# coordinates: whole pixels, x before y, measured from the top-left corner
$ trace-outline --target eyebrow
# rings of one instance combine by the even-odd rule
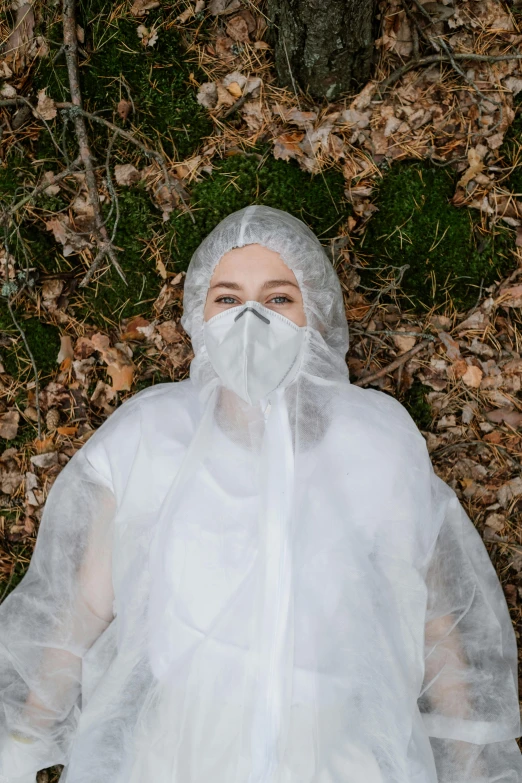
[[[267,281],[262,285],[262,289],[267,289],[274,288],[282,286],[292,286],[298,288],[300,287],[297,284],[289,280],[285,279],[276,279]],[[219,287],[234,290],[241,290],[242,286],[234,282],[223,281],[216,283],[209,288],[212,290]]]

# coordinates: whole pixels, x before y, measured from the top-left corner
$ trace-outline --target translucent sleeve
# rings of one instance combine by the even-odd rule
[[[522,757],[515,739],[521,735],[518,690],[516,638],[505,598],[497,575],[481,537],[452,490],[433,474],[434,494],[444,506],[443,522],[426,563],[427,609],[425,628],[425,663],[424,680],[418,703],[434,754],[439,783],[519,783],[522,778]]]
[[[81,681],[82,657],[113,619],[113,594],[111,570],[112,530],[116,504],[110,481],[95,468],[86,455],[89,442],[73,456],[56,478],[47,496],[32,558],[25,576],[0,607],[0,782],[27,783],[35,778],[37,770],[57,764],[65,764],[81,708]]]

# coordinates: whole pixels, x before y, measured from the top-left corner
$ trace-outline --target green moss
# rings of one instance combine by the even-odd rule
[[[58,328],[50,324],[43,323],[36,318],[24,319],[20,313],[15,312],[15,316],[24,332],[31,351],[34,357],[40,378],[47,376],[57,368],[57,358],[60,348],[60,332]],[[8,330],[10,334],[17,335],[18,339],[13,345],[2,350],[2,357],[7,372],[15,377],[21,376],[24,371],[33,374],[32,366],[23,341],[20,334],[13,324],[4,299],[0,299],[0,330]]]
[[[329,171],[323,175],[312,176],[301,170],[293,161],[289,163],[274,159],[271,154],[262,163],[254,156],[235,155],[217,164],[211,176],[193,186],[191,201],[195,222],[186,213],[173,215],[167,245],[178,269],[186,269],[191,256],[204,237],[227,215],[250,204],[263,204],[287,211],[306,222],[322,240],[335,236],[341,223],[347,218],[349,208],[344,198],[344,180],[339,172]]]
[[[41,212],[42,220],[21,221],[16,232],[11,230],[9,237],[9,248],[11,253],[17,260],[18,268],[23,269],[29,260],[29,266],[35,266],[48,272],[58,272],[62,264],[59,252],[51,232],[45,229],[44,221],[48,216],[45,212]],[[35,187],[35,171],[28,160],[17,154],[11,154],[0,168],[0,204],[9,207],[25,195],[30,187]],[[41,210],[48,210],[63,209],[67,202],[58,196],[50,197],[43,193],[33,202],[33,206]]]
[[[183,45],[178,32],[166,24],[167,8],[159,8],[150,12],[144,20],[124,16],[123,11],[113,14],[114,7],[103,0],[84,0],[79,5],[78,18],[85,31],[85,42],[82,48],[89,56],[80,63],[81,87],[86,109],[90,112],[103,110],[103,116],[111,121],[121,98],[133,100],[135,111],[131,116],[132,124],[155,145],[161,145],[169,157],[182,159],[190,155],[198,146],[202,138],[212,132],[212,124],[206,111],[197,103],[195,87],[189,80],[192,72],[199,83],[207,79],[194,63],[186,63]],[[69,100],[67,73],[63,56],[53,63],[54,50],[51,55],[41,61],[35,79],[36,88],[48,87],[49,94],[57,100]],[[140,21],[149,28],[158,27],[158,39],[154,47],[144,47],[136,32]],[[97,136],[100,152],[104,152],[107,132],[93,127],[93,135]],[[47,32],[51,41],[60,41],[61,33],[59,25],[55,25]],[[47,145],[47,154],[52,154],[48,139],[41,142]]]
[[[401,289],[414,305],[429,309],[434,303],[444,304],[450,296],[456,307],[469,307],[476,302],[481,286],[487,286],[507,273],[514,266],[510,250],[513,245],[512,232],[499,225],[488,235],[479,230],[480,214],[475,210],[454,207],[450,201],[455,189],[456,174],[447,169],[433,168],[426,164],[402,162],[394,165],[381,182],[375,203],[378,209],[369,222],[366,232],[359,245],[360,254],[368,256],[369,267],[377,267],[377,271],[363,272],[363,280],[369,284],[382,285],[383,278],[390,268],[409,265],[402,278]]]
[[[420,430],[428,430],[432,427],[433,415],[432,408],[426,398],[426,393],[432,390],[416,379],[410,388],[404,395],[401,401],[410,414]]]
[[[146,242],[152,239],[155,233],[161,231],[162,223],[160,213],[152,204],[149,194],[141,186],[130,189],[122,190],[119,195],[120,218],[114,244],[122,250],[118,254],[118,259],[127,280],[127,286],[112,266],[101,276],[96,284],[90,283],[78,301],[71,301],[76,313],[87,316],[91,322],[103,328],[107,328],[107,321],[112,322],[149,311],[153,300],[158,296],[161,280],[156,270],[155,261],[147,251]],[[110,234],[113,223],[112,218],[108,224]]]

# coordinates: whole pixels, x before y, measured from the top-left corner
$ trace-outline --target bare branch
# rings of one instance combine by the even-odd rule
[[[413,59],[401,66],[385,79],[378,83],[378,88],[385,88],[397,81],[406,73],[415,68],[436,63],[447,63],[451,65],[451,58],[447,55],[440,54],[426,56],[419,59]],[[491,63],[512,60],[522,60],[522,54],[494,56],[481,55],[472,53],[453,53],[453,59],[457,61],[470,61],[487,62]]]
[[[410,350],[401,355],[392,362],[379,370],[363,377],[353,383],[354,386],[365,386],[377,380],[398,368],[408,361],[411,357],[425,348],[431,341],[431,339],[426,339],[419,343]]]
[[[75,130],[79,146],[79,152],[85,171],[86,183],[90,200],[94,210],[95,236],[99,249],[104,251],[103,256],[107,255],[115,267],[123,281],[127,284],[125,276],[118,262],[113,248],[109,249],[110,241],[107,230],[102,218],[99,197],[93,163],[84,115],[78,111],[73,114]],[[79,79],[78,56],[75,10],[76,5],[75,0],[63,0],[63,21],[64,47],[72,105],[81,109],[82,102]]]

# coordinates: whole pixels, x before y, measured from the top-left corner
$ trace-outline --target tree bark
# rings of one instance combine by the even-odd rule
[[[298,85],[313,97],[333,100],[341,93],[359,89],[368,81],[371,72],[374,22],[377,0],[269,0],[268,9],[272,30],[272,39],[275,49],[275,60],[279,83],[283,86],[295,89]]]

